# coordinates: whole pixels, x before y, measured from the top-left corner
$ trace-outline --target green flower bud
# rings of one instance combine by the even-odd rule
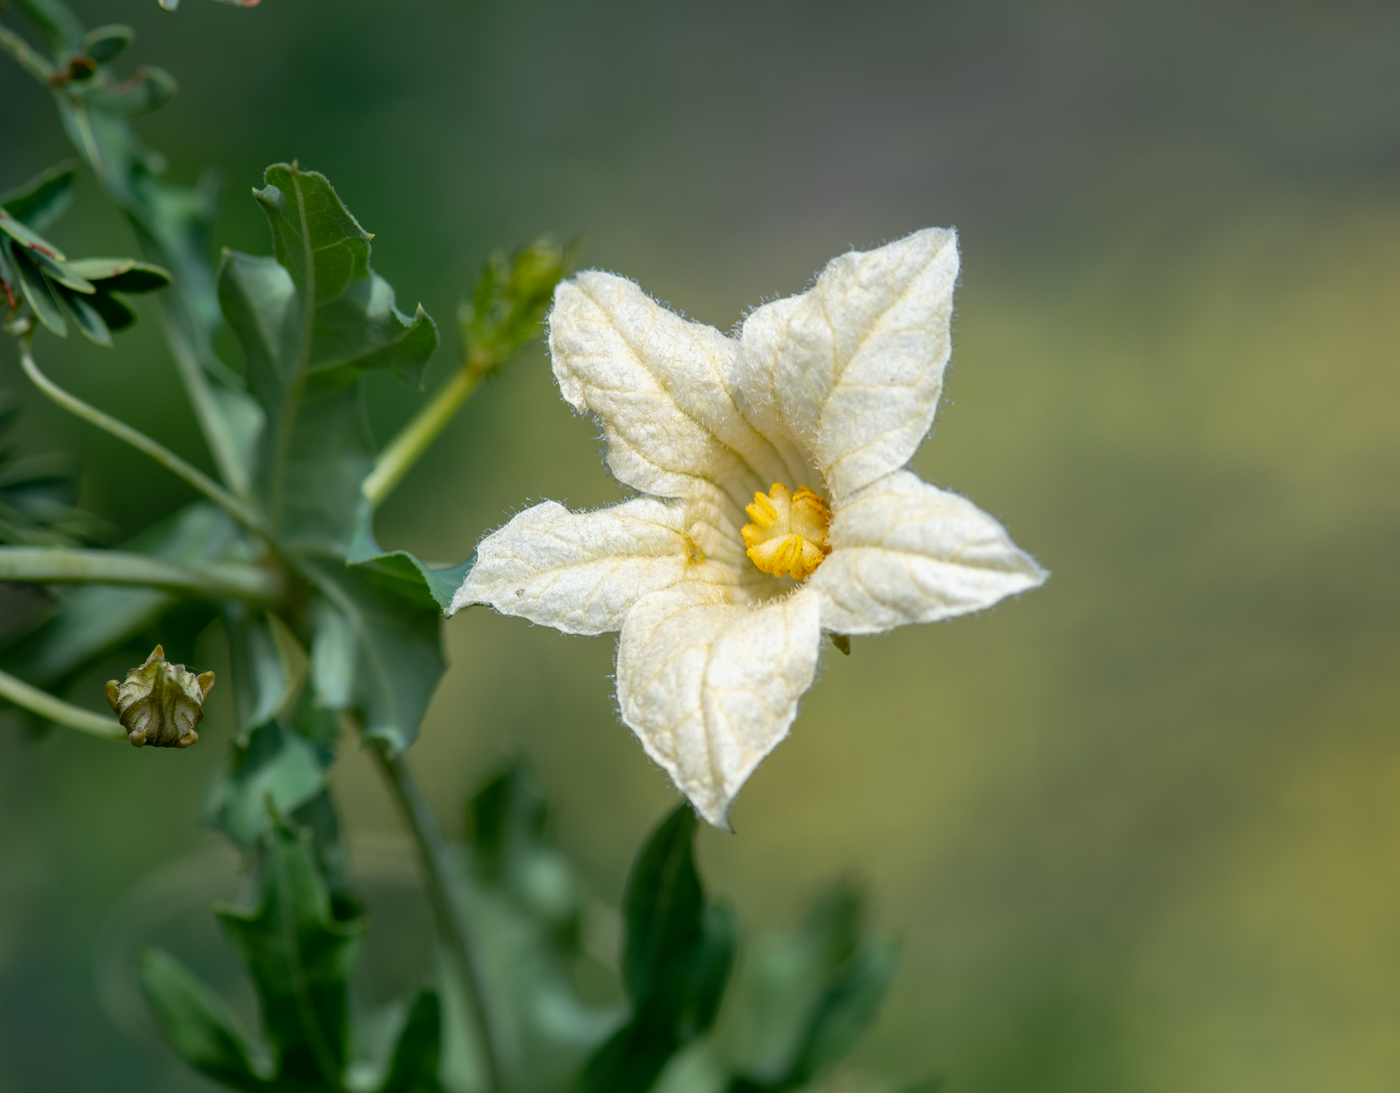
[[[196,675],[185,666],[166,662],[162,645],[158,645],[143,664],[128,671],[125,682],[107,681],[105,689],[109,704],[128,735],[133,746],[188,747],[199,739],[193,727],[202,719],[204,703],[216,679],[212,671]]]

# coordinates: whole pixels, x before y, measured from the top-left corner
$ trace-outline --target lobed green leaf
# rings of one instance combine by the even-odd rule
[[[302,560],[305,571],[320,593],[315,610],[315,631],[311,653],[311,678],[318,702],[326,708],[353,710],[359,717],[365,737],[384,741],[395,753],[408,747],[417,737],[418,728],[446,665],[442,649],[440,608],[419,582],[384,572],[348,566],[338,559],[311,556]]]
[[[245,909],[226,909],[219,912],[221,924],[252,978],[258,996],[264,1034],[280,1082],[298,1082],[310,1088],[338,1089],[350,1054],[350,1026],[347,978],[358,952],[365,925],[360,909],[342,899],[333,899],[320,870],[309,837],[278,820],[261,846],[258,905]]]
[[[255,193],[272,229],[275,258],[262,258],[227,252],[219,273],[219,299],[225,316],[243,348],[248,386],[267,420],[259,452],[258,485],[274,518],[292,550],[344,554],[354,532],[360,484],[371,466],[374,447],[365,423],[356,380],[368,370],[385,369],[417,384],[438,340],[436,328],[420,306],[412,320],[397,310],[393,289],[369,268],[370,239],[322,176],[293,165],[275,165],[267,170],[265,187]]]

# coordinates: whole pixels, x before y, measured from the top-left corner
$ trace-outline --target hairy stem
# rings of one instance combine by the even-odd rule
[[[51,64],[31,47],[20,36],[0,24],[0,48],[11,55],[22,67],[38,80],[50,87],[54,71]]]
[[[57,698],[0,670],[0,697],[20,707],[63,726],[106,739],[123,740],[127,738],[125,731],[115,719],[93,713]]]
[[[283,590],[280,578],[272,569],[248,563],[190,563],[176,562],[141,554],[109,550],[19,547],[0,547],[0,581],[43,583],[96,583],[158,587],[194,596],[241,599],[264,604],[277,601]]]
[[[489,1093],[499,1093],[503,1089],[502,1076],[479,966],[458,885],[454,879],[455,863],[429,804],[401,754],[392,756],[384,744],[374,740],[369,749],[376,760],[412,834],[420,855],[428,895],[440,933],[447,945],[466,993],[485,1067]]]
[[[362,494],[377,507],[397,485],[442,431],[476,388],[488,369],[468,364],[464,365],[418,412],[379,455],[373,469],[362,484]]]
[[[32,356],[28,336],[20,341],[21,366],[34,384],[54,402],[146,454],[207,497],[250,531],[266,540],[270,537],[261,515],[200,471],[143,433],[99,410],[56,385],[40,371]]]

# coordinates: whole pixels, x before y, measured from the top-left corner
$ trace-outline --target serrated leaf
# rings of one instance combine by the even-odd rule
[[[270,222],[276,257],[271,259],[226,252],[219,275],[219,299],[227,320],[243,348],[249,388],[268,418],[259,453],[258,484],[275,522],[292,550],[345,553],[354,530],[359,487],[371,465],[374,449],[354,381],[368,369],[389,369],[415,384],[437,344],[436,329],[421,308],[412,321],[396,310],[392,288],[369,269],[369,238],[321,175],[278,164],[267,170],[265,188],[255,193]]]
[[[694,812],[681,804],[661,823],[640,852],[629,876],[624,904],[627,934],[623,960],[623,980],[633,1007],[632,1019],[590,1058],[578,1085],[586,1093],[646,1093],[670,1058],[712,1026],[735,955],[736,927],[729,909],[708,902],[695,867],[693,842],[697,826]]]
[[[296,354],[294,361],[281,361],[280,373],[287,378],[311,377],[314,386],[329,387],[349,382],[366,369],[387,368],[416,386],[437,343],[436,328],[420,306],[412,320],[397,310],[393,289],[369,269],[370,235],[362,229],[322,174],[280,163],[267,169],[264,188],[254,193],[266,215],[273,234],[276,260],[291,278],[296,294],[290,318],[297,338],[282,345]]]
[[[347,562],[358,567],[383,573],[387,576],[402,580],[420,580],[441,609],[448,608],[472,564],[471,558],[457,566],[431,567],[407,550],[383,551],[379,546],[373,532],[374,505],[364,497],[358,499],[357,523],[346,556]]]
[[[68,162],[51,168],[0,198],[0,207],[36,232],[41,232],[60,217],[72,200],[72,188],[78,168],[74,162]]]
[[[309,557],[302,560],[305,571],[322,596],[316,610],[316,630],[312,648],[312,680],[323,706],[355,710],[359,714],[366,737],[384,741],[396,753],[416,740],[418,728],[445,668],[441,639],[441,611],[419,582],[348,566],[333,558]]]
[[[174,1051],[191,1067],[220,1084],[245,1091],[266,1089],[265,1078],[255,1063],[234,1017],[225,1002],[171,955],[159,949],[147,949],[140,956],[140,977],[142,990],[163,1035]]]
[[[313,1088],[339,1089],[349,1054],[350,1037],[347,977],[357,955],[365,922],[358,907],[332,897],[318,867],[311,840],[279,820],[266,837],[261,854],[258,904],[253,908],[220,910],[220,922],[251,976],[258,996],[264,1034],[280,1082],[301,1082]]]

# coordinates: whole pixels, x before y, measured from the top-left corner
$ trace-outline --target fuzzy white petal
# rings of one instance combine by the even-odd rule
[[[923,482],[907,471],[897,471],[870,485],[835,510],[830,536],[833,551],[809,581],[822,597],[821,622],[825,630],[846,634],[878,633],[903,624],[930,622],[986,608],[1006,596],[1038,586],[1047,576],[1032,558],[1016,547],[999,523],[966,499]]]
[[[949,353],[953,290],[959,268],[955,232],[929,228],[871,252],[850,252],[831,261],[808,292],[756,309],[745,322],[731,381],[742,393],[741,403],[750,420],[765,434],[790,434],[811,454],[834,498],[850,494],[909,461],[932,422]]]
[[[627,612],[642,596],[685,580],[687,565],[684,510],[681,505],[643,497],[590,513],[572,513],[556,502],[546,502],[522,512],[479,544],[475,563],[455,595],[449,613],[473,603],[486,603],[505,614],[519,616],[575,634],[596,634],[620,629]]]
[[[730,803],[759,762],[785,737],[796,714],[799,698],[813,682],[820,638],[818,597],[808,588],[754,607],[718,602],[700,586],[688,585],[647,595],[628,615],[619,641],[617,684],[622,716],[652,758],[663,767],[704,818],[723,827]]]
[[[671,497],[693,497],[702,480],[721,486],[742,507],[752,490],[766,486],[786,469],[772,445],[743,418],[725,381],[737,343],[714,328],[682,319],[646,296],[634,282],[608,273],[589,271],[559,285],[550,318],[549,342],[555,374],[565,399],[580,411],[590,411],[600,417],[608,447],[608,465],[619,480],[644,492]]]

